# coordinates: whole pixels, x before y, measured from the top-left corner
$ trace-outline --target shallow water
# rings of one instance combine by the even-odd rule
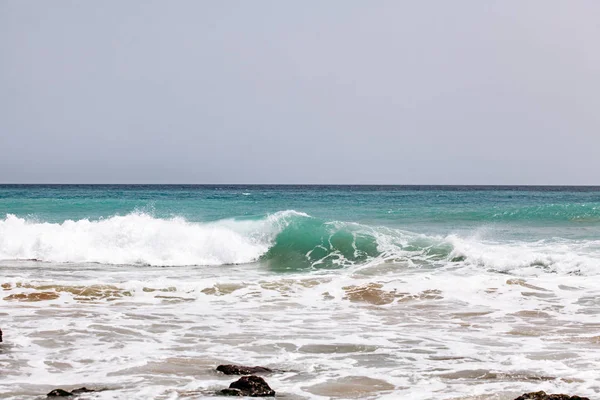
[[[584,222],[564,214],[492,223],[475,218],[451,218],[419,224],[414,216],[386,221],[370,212],[384,201],[361,192],[355,197],[349,189],[343,202],[317,207],[306,198],[298,211],[273,212],[255,217],[244,216],[235,200],[217,221],[189,217],[191,205],[174,218],[137,209],[103,212],[107,215],[67,219],[72,193],[42,197],[35,190],[0,200],[10,215],[0,222],[0,324],[5,334],[0,349],[0,397],[10,399],[44,398],[44,394],[57,387],[71,389],[83,386],[109,389],[81,399],[193,399],[210,397],[236,379],[214,371],[222,362],[265,366],[279,371],[265,378],[278,395],[286,399],[366,398],[389,399],[512,399],[524,392],[541,390],[599,397],[600,335],[600,247],[598,222]],[[488,207],[477,196],[497,197],[496,203],[519,210],[533,206],[506,199],[523,192],[466,193],[449,191],[436,213],[464,208],[465,195],[475,209]],[[35,194],[37,202],[58,203],[54,218],[19,213]],[[381,195],[398,206],[410,195],[424,197],[429,209],[440,193],[410,194],[400,191]],[[580,192],[555,192],[554,207],[566,211]],[[595,217],[597,192],[584,191],[588,218]],[[539,200],[538,209],[547,209],[548,193],[530,195]],[[279,196],[280,209],[287,209],[291,193]],[[265,205],[259,199],[252,209],[270,208],[275,193]],[[197,214],[208,208],[198,199]],[[354,218],[340,218],[353,207]],[[172,211],[178,203],[177,198],[169,200]],[[406,204],[416,214],[417,204]],[[49,212],[39,204],[41,214]]]
[[[104,387],[112,389],[93,398],[167,398],[208,396],[233,380],[213,371],[218,363],[261,365],[285,371],[267,378],[274,389],[287,398],[399,398],[428,399],[490,394],[508,399],[517,392],[541,389],[598,396],[597,368],[600,362],[599,279],[579,276],[543,276],[512,279],[505,274],[486,272],[473,276],[462,270],[407,271],[405,266],[391,264],[376,278],[372,269],[282,275],[267,274],[260,264],[206,268],[176,267],[165,274],[164,268],[93,265],[80,266],[29,262],[3,262],[2,316],[5,341],[2,347],[0,392],[7,398],[44,393],[55,387]],[[73,268],[88,278],[69,277]]]

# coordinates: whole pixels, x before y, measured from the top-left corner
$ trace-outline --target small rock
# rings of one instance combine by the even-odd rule
[[[538,392],[534,392],[523,394],[514,400],[591,400],[586,397],[575,396],[571,396],[563,394],[546,394],[543,390]]]
[[[2,331],[0,328],[0,342],[4,341],[2,339]]]
[[[64,397],[73,396],[73,393],[66,391],[62,389],[55,389],[53,390],[47,394],[47,397]]]
[[[82,393],[95,392],[99,390],[88,389],[85,387],[80,387],[82,388],[75,389],[70,392],[62,389],[55,389],[48,393],[46,397],[66,397],[78,395]]]
[[[254,375],[244,376],[238,380],[230,384],[229,389],[237,389],[241,392],[243,396],[256,397],[260,397],[275,396],[275,391],[270,388],[266,381],[262,378]]]
[[[266,374],[274,372],[270,368],[262,367],[258,366],[252,367],[237,365],[219,365],[216,370],[228,375],[245,375]]]

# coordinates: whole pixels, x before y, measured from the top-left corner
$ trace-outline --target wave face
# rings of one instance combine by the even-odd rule
[[[244,264],[263,259],[282,263],[284,269],[292,262],[298,262],[301,266],[323,264],[340,264],[343,257],[354,262],[378,255],[377,244],[374,238],[355,238],[352,232],[325,224],[305,214],[290,210],[275,213],[257,220],[241,220],[227,219],[209,223],[190,222],[178,217],[167,219],[157,218],[145,213],[135,213],[92,221],[85,219],[76,221],[68,220],[61,223],[39,222],[18,217],[10,214],[0,221],[0,259],[31,259],[53,262],[93,262],[109,264],[139,264],[163,266]]]
[[[440,239],[382,227],[375,228],[355,223],[327,222],[293,210],[271,214],[256,220],[243,220],[227,219],[209,223],[189,222],[182,218],[160,219],[145,213],[135,213],[92,221],[85,219],[58,223],[38,222],[9,215],[0,222],[0,259],[29,259],[53,262],[92,262],[108,264],[137,264],[163,266],[241,264],[260,261],[269,265],[273,270],[288,271],[310,268],[338,268],[393,259],[426,259],[437,256],[443,258],[450,254],[452,247]]]
[[[86,262],[112,264],[167,266],[245,264],[259,261],[275,271],[291,271],[378,264],[391,262],[409,267],[423,267],[466,266],[508,272],[528,273],[532,270],[568,274],[600,274],[600,240],[544,240],[532,242],[484,240],[476,234],[469,236],[429,236],[396,229],[335,221],[324,221],[296,211],[289,210],[271,214],[259,219],[247,220],[226,219],[210,223],[189,222],[182,218],[160,219],[144,213],[135,213],[92,221],[86,219],[56,223],[39,222],[8,215],[0,223],[0,259],[32,259],[51,262]]]

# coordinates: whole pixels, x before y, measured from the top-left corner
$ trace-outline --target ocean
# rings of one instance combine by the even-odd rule
[[[56,388],[70,389],[82,387],[107,389],[81,399],[207,399],[236,379],[214,371],[218,364],[259,365],[277,370],[264,378],[282,399],[414,399],[511,400],[523,393],[537,390],[600,398],[600,187],[348,186],[203,185],[0,185],[0,327],[5,335],[0,347],[0,399],[35,399]]]

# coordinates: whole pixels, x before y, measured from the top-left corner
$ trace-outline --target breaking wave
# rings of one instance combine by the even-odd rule
[[[600,241],[581,241],[563,240],[528,242],[492,242],[473,237],[445,236],[431,236],[395,229],[335,221],[324,221],[293,210],[286,210],[255,219],[229,219],[205,223],[191,222],[181,218],[160,219],[145,213],[134,213],[97,220],[68,220],[61,223],[51,223],[25,219],[10,214],[0,221],[0,259],[8,260],[31,259],[52,262],[92,262],[108,264],[137,264],[163,266],[245,264],[260,261],[276,271],[291,271],[309,268],[340,268],[359,265],[393,262],[409,267],[458,267],[465,266],[490,269],[500,272],[544,272],[587,275],[600,273]]]

